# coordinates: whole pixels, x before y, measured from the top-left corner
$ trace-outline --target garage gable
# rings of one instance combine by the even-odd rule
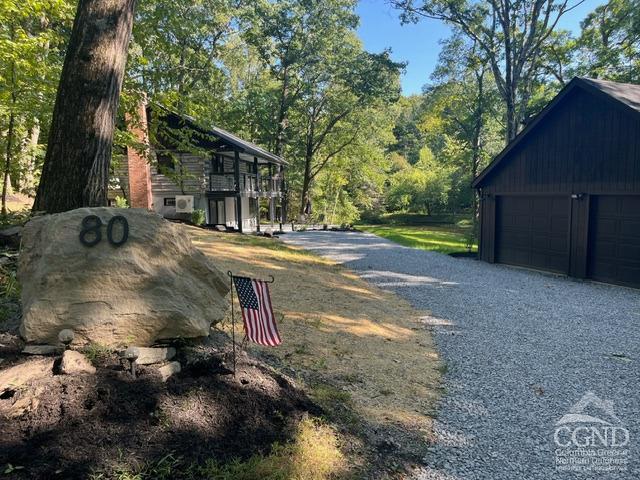
[[[636,139],[640,137],[640,86],[575,77],[480,174],[473,183],[474,188],[512,189],[514,185],[523,185],[527,191],[570,191],[593,179],[602,179],[612,167],[611,159],[632,164],[621,165],[616,174],[621,182],[633,181],[640,185],[640,171],[634,171],[633,160],[619,151],[622,143],[634,143],[629,148],[634,150],[640,147]]]

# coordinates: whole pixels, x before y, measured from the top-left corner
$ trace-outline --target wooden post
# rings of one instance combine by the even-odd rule
[[[280,223],[287,223],[287,202],[285,189],[284,170],[284,166],[280,165],[279,169],[280,173],[280,202],[281,208]]]
[[[260,203],[261,183],[258,159],[257,157],[254,157],[254,168],[256,176],[256,186],[257,190],[256,205],[256,231],[260,233]]]
[[[243,233],[242,219],[242,202],[240,186],[240,154],[238,150],[234,150],[234,174],[236,197],[236,218],[238,230],[241,233]]]
[[[591,197],[587,194],[573,194],[571,200],[571,209],[569,217],[570,221],[570,227],[569,246],[570,250],[569,261],[569,275],[579,278],[586,278],[588,273],[588,245],[589,231],[590,209]]]
[[[273,164],[269,162],[269,219],[272,227],[273,227],[275,210],[274,205],[274,200],[273,193],[274,195],[273,187],[274,183],[273,178]]]

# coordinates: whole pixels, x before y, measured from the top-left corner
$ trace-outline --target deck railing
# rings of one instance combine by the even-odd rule
[[[244,173],[240,175],[240,186],[239,191],[242,193],[248,193],[264,195],[276,194],[282,192],[282,178],[278,175],[271,177],[261,177],[259,183],[256,174],[250,174]],[[211,173],[209,176],[209,192],[232,192],[236,190],[235,177],[233,173]]]

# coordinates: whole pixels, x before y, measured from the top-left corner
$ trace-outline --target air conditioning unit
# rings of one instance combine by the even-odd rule
[[[192,213],[194,208],[194,197],[191,195],[181,195],[176,197],[176,201],[175,205],[176,209],[176,213]]]

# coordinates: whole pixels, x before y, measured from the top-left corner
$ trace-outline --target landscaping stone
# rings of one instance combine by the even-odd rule
[[[109,346],[132,344],[146,346],[163,339],[201,337],[208,336],[211,325],[221,320],[227,311],[229,286],[226,278],[204,254],[194,247],[188,234],[182,226],[168,222],[156,214],[142,209],[123,209],[96,207],[33,218],[24,228],[18,276],[22,286],[23,317],[20,332],[26,341],[55,343],[61,329],[73,329],[77,344],[93,342]],[[100,230],[101,240],[94,246],[85,246],[80,241],[83,219],[90,215],[96,215],[102,223]],[[123,216],[128,224],[128,239],[117,247],[108,238],[107,225],[116,215]],[[118,243],[122,238],[122,223],[114,222],[111,238]],[[91,241],[95,239],[94,233],[88,233],[84,239]]]
[[[5,414],[10,418],[17,418],[37,410],[40,404],[40,396],[45,392],[45,388],[42,386],[37,386],[34,390],[28,389],[20,392],[13,397],[15,400],[9,405],[4,408],[0,407],[0,412]]]
[[[0,395],[13,390],[17,390],[35,380],[52,376],[54,359],[39,358],[37,359],[30,359],[20,364],[12,366],[4,370],[0,370]]]
[[[69,345],[73,342],[75,335],[72,329],[62,329],[58,334],[58,339],[61,343],[65,345]]]
[[[18,248],[20,245],[21,236],[23,228],[22,226],[14,226],[0,230],[0,246],[7,246],[15,248]]]
[[[67,375],[90,374],[96,374],[96,369],[86,357],[82,353],[71,350],[66,350],[63,355],[60,367],[60,372]]]
[[[176,349],[173,347],[156,347],[152,348],[142,347],[129,347],[126,352],[132,352],[136,354],[136,363],[140,365],[146,365],[164,362],[173,358],[176,354]]]
[[[35,355],[50,355],[54,354],[59,353],[61,349],[59,347],[51,345],[26,345],[22,351],[22,353],[26,354]]]
[[[158,370],[162,378],[162,381],[165,382],[173,375],[181,371],[181,366],[179,362],[173,361],[159,368]]]

